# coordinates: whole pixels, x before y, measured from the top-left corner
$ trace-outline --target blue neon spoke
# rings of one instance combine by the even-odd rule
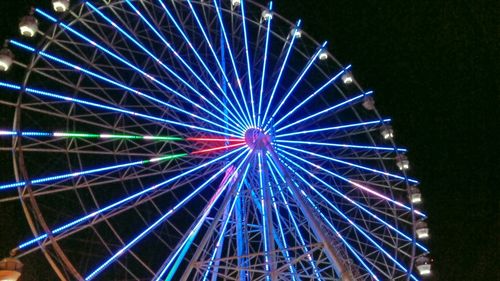
[[[269,120],[274,120],[279,111],[293,92],[300,83],[309,70],[313,65],[316,60],[320,54],[324,49],[327,43],[328,42],[324,42],[322,45],[308,62],[297,79],[295,81],[292,86],[284,97],[281,101],[278,106],[272,114]],[[270,122],[271,121],[268,121],[266,125],[264,126],[264,130],[266,129]],[[273,125],[276,126],[276,124]]]
[[[258,112],[258,117],[257,126],[261,126],[262,125],[261,120],[262,116],[261,115],[262,104],[265,81],[267,66],[268,53],[269,41],[271,31],[271,27],[272,17],[268,19],[267,20],[267,27],[266,32],[265,47],[264,54],[263,67],[261,77],[261,81],[259,97]],[[269,4],[269,12],[272,13],[273,8],[273,4],[272,0]]]
[[[268,113],[275,94],[281,80],[282,76],[283,73],[288,61],[289,56],[293,47],[296,38],[295,34],[300,26],[301,24],[301,20],[299,20],[296,25],[291,35],[291,41],[290,43],[283,62],[280,69],[278,76],[276,80],[267,106],[262,120],[262,124],[266,124],[266,118]]]
[[[61,95],[51,92],[43,90],[40,90],[28,87],[25,87],[24,90],[28,93],[35,95],[37,95],[54,98],[61,100],[82,104],[103,109],[117,112],[133,116],[136,116],[164,123],[171,124],[198,130],[202,131],[209,132],[221,135],[233,137],[241,137],[238,135],[230,134],[223,132],[217,131],[183,123],[175,121],[157,117],[132,111],[110,106],[102,104],[84,100]],[[8,83],[0,82],[0,87],[8,88],[12,89],[21,90],[21,86]]]
[[[404,176],[402,176],[390,173],[360,165],[349,162],[334,158],[319,154],[309,151],[297,148],[284,145],[280,145],[280,147],[304,153],[313,156],[331,161],[345,165],[372,172],[402,180],[406,180],[407,178]],[[409,183],[410,182],[417,184],[420,183],[416,180],[412,179],[408,179]]]
[[[329,143],[321,142],[307,141],[287,140],[283,140],[279,139],[281,140],[276,140],[277,143],[284,143],[302,145],[324,146],[329,147],[349,148],[352,149],[373,150],[388,151],[404,153],[408,150],[404,148],[384,147],[377,146],[357,145],[346,144],[334,143]]]
[[[384,119],[380,120],[370,121],[357,123],[342,125],[331,127],[315,129],[312,130],[298,131],[291,133],[283,134],[274,136],[277,138],[282,138],[282,137],[298,135],[307,134],[325,131],[333,131],[350,128],[360,127],[370,125],[381,125],[385,123],[391,122],[391,119]]]
[[[348,105],[353,102],[357,101],[368,95],[372,94],[372,90],[368,92],[364,93],[337,104],[326,109],[320,111],[316,113],[310,115],[306,117],[287,125],[280,128],[275,131],[279,132],[285,129],[303,122],[331,111],[340,109],[344,106]]]
[[[213,1],[213,3],[216,9],[217,15],[218,20],[221,27],[222,32],[225,42],[226,48],[229,54],[234,73],[236,77],[238,86],[246,112],[250,120],[250,125],[251,123],[254,127],[256,125],[254,124],[253,124],[251,115],[246,101],[241,82],[239,73],[237,68],[232,49],[230,45],[226,30],[224,25],[221,11],[219,7],[218,1]]]
[[[345,177],[331,171],[311,162],[303,158],[284,150],[278,148],[279,151],[284,153],[292,157],[310,165],[321,170],[354,186],[372,194],[380,198],[390,202],[394,204],[411,212],[412,208],[400,202],[390,198],[385,195],[375,191],[349,179]],[[413,210],[414,213],[425,218],[427,216],[421,212],[417,210]],[[287,159],[284,155],[280,153],[280,154]]]
[[[274,126],[276,126],[282,122],[290,115],[300,108],[311,99],[323,91],[325,88],[333,83],[340,77],[348,70],[352,67],[349,64],[347,67],[342,70],[338,73],[332,78],[324,84],[313,93],[310,95],[299,104],[296,106],[285,115],[281,118],[278,121],[274,122]]]
[[[315,263],[310,254],[308,254],[309,250],[303,237],[301,233],[298,225],[294,217],[287,201],[284,195],[284,193],[272,168],[270,170],[271,174],[275,182],[278,187],[279,194],[280,194],[292,222],[298,235],[300,243],[302,244],[304,253],[306,254],[308,259],[318,280],[322,280],[318,270]],[[272,158],[267,154],[268,161],[267,162],[271,164],[269,167],[273,167],[276,171],[276,172],[280,177],[284,185],[288,186],[287,185],[286,181],[281,173],[274,163]],[[291,190],[289,190],[292,194]]]
[[[65,224],[57,227],[49,232],[53,235],[60,233],[73,227],[81,223],[97,216],[103,213],[114,209],[121,205],[150,192],[155,190],[179,179],[183,177],[199,170],[205,167],[221,160],[243,149],[243,147],[225,154],[210,161],[200,165],[192,169],[182,173],[172,178],[166,180],[158,184],[152,186],[137,193],[131,195],[114,203],[108,205],[87,215]],[[24,242],[18,246],[19,250],[25,248],[48,237],[47,233],[45,233],[35,237],[35,238]]]
[[[198,222],[190,232],[190,233],[182,243],[180,243],[176,250],[169,258],[167,263],[161,267],[163,267],[160,273],[155,279],[156,281],[160,281],[165,273],[172,267],[170,271],[165,280],[171,280],[179,265],[198,232],[201,226],[205,219],[208,215],[211,209],[220,197],[225,190],[231,183],[234,177],[237,176],[237,173],[233,173],[218,191],[215,195],[210,201],[206,208],[202,218],[199,219]],[[247,149],[243,153],[239,155],[225,166],[199,187],[197,190],[201,190],[212,181],[224,172],[238,160],[242,156],[247,152],[246,156],[240,162],[235,170],[236,171],[240,170],[242,166],[246,161],[247,158],[251,155],[251,151]],[[176,261],[172,266],[172,263],[174,260]]]
[[[253,86],[251,70],[250,52],[248,44],[248,38],[246,24],[245,5],[245,0],[241,0],[241,12],[243,29],[245,50],[247,65],[247,74],[249,86],[249,91],[251,102],[252,112],[252,116],[253,126],[257,126],[256,114],[255,113],[255,108],[253,92]]]
[[[1,82],[0,80],[0,87],[3,87],[9,89],[17,90],[21,90],[22,88],[21,86],[6,82]]]
[[[228,163],[224,168],[220,170],[191,193],[186,197],[169,210],[162,216],[157,220],[149,226],[138,235],[119,250],[111,257],[104,262],[88,275],[85,278],[86,281],[91,280],[95,277],[125,252],[138,242],[145,236],[153,230],[165,220],[167,219],[179,209],[187,202],[197,195],[210,183],[242,156],[244,155],[247,149],[244,151]],[[249,153],[247,153],[248,158]]]
[[[334,193],[343,198],[369,215],[384,225],[397,233],[403,237],[407,240],[413,242],[412,238],[382,219],[378,216],[370,211],[359,203],[350,198],[331,185],[321,179],[303,167],[287,158],[289,162],[309,175],[334,192]],[[428,249],[416,241],[416,245],[424,251],[428,253]],[[297,173],[295,174],[305,182],[305,179]],[[317,192],[316,190],[313,191]]]
[[[27,185],[33,185],[45,183],[52,182],[60,180],[65,180],[76,177],[90,174],[94,174],[106,171],[115,170],[124,168],[148,163],[147,160],[136,161],[109,166],[87,170],[78,171],[57,175],[46,177],[38,178],[30,180],[12,183],[4,184],[0,184],[0,190],[5,190],[20,187]]]
[[[18,132],[16,131],[0,131],[0,136],[17,136],[18,134]]]
[[[214,251],[211,256],[208,264],[207,268],[203,277],[203,280],[206,280],[208,276],[210,269],[214,262],[214,260],[220,248],[221,251],[223,246],[224,245],[222,245],[227,226],[239,196],[243,185],[250,167],[250,164],[248,164],[243,174],[235,194],[235,197],[232,204],[231,205],[225,220],[222,227],[221,228],[220,234],[216,243],[214,247]]]
[[[173,47],[171,43],[163,36],[161,32],[157,30],[150,21],[148,21],[142,13],[128,0],[126,0],[127,3],[134,11],[146,24],[155,34],[167,47],[174,55],[194,76],[221,105],[232,115],[236,118],[229,109],[224,103],[205,82],[193,69]],[[237,122],[231,118],[230,118],[223,112],[216,107],[216,111],[217,110],[225,116],[232,122],[239,127],[242,126]],[[223,93],[222,89],[221,90]]]
[[[246,121],[246,125],[251,128],[251,122],[245,114],[243,109],[228,77],[227,76],[217,55],[203,26],[193,6],[192,5],[191,0],[187,0],[188,4],[189,5],[196,22],[202,33],[206,42],[207,43],[216,62],[219,67],[224,78],[241,112],[241,114]],[[162,1],[159,2],[161,2],[164,9],[166,9],[165,5],[163,5]],[[237,109],[236,112],[238,112]]]
[[[223,89],[221,85],[212,73],[212,72],[207,65],[186,34],[175,19],[170,11],[162,1],[158,0],[158,1],[163,8],[167,14],[169,18],[174,24],[174,25],[179,32],[198,60],[202,65],[206,71],[206,72],[214,82],[219,90],[221,91],[224,96],[226,100],[232,108],[236,114],[229,110],[227,111],[234,117],[241,122],[246,126],[250,126],[250,125],[245,118],[241,116],[240,112],[238,110],[231,101],[227,95],[226,90]],[[217,60],[217,64],[225,78],[227,83],[229,83],[224,70],[222,68],[215,54],[211,44],[208,42],[208,44],[214,56]],[[202,31],[204,36],[206,36],[203,29]],[[196,15],[193,11],[193,14],[196,18]],[[204,38],[208,41],[208,37]],[[188,2],[190,6],[192,5]],[[228,107],[224,106],[226,108]]]
[[[156,62],[170,73],[196,94],[204,101],[211,105],[216,110],[231,120],[220,108],[215,105],[206,97],[197,90],[188,82],[180,76],[163,62],[142,44],[135,39],[122,28],[89,2],[85,2],[90,8],[98,14],[121,33],[152,58]],[[225,123],[225,120],[191,100],[181,93],[159,80],[144,72],[144,71],[128,62],[107,49],[92,41],[80,33],[77,32],[73,29],[66,25],[63,26],[83,39],[92,42],[94,46],[95,46],[119,60],[148,78],[150,80],[161,86],[167,90],[182,98],[184,100],[194,105],[213,117]],[[134,90],[133,92],[137,93],[139,92]],[[210,120],[209,123],[213,123]]]

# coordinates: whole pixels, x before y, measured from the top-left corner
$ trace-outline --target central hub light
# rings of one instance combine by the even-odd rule
[[[248,146],[249,147],[253,150],[262,150],[266,148],[270,143],[271,141],[270,136],[260,129],[258,128],[249,128],[245,133],[245,141]]]

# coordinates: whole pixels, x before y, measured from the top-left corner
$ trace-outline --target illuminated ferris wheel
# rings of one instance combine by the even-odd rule
[[[390,119],[382,117],[376,109],[371,91],[364,91],[353,77],[350,65],[341,65],[327,50],[327,43],[319,43],[303,32],[301,20],[293,23],[275,13],[272,2],[265,6],[251,0],[156,0],[84,1],[52,0],[53,11],[36,8],[21,20],[19,27],[24,38],[7,40],[0,54],[0,70],[24,73],[21,81],[0,77],[1,105],[12,109],[13,125],[3,124],[0,133],[3,153],[12,153],[15,179],[4,179],[0,185],[0,202],[20,201],[32,233],[12,249],[11,256],[0,262],[0,275],[16,280],[19,276],[23,258],[28,255],[43,255],[60,280],[418,280],[431,274],[429,252],[423,240],[429,237],[425,214],[418,209],[421,198],[417,181],[407,176],[409,162],[404,149],[395,146]]]

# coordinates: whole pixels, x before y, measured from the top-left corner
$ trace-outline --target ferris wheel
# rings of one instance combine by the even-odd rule
[[[419,280],[431,274],[429,252],[424,240],[430,237],[425,214],[419,207],[422,200],[417,181],[408,176],[409,163],[405,149],[396,146],[391,121],[376,110],[372,91],[363,90],[354,77],[350,65],[342,65],[329,53],[327,42],[319,43],[302,30],[302,21],[291,22],[276,13],[272,2],[265,5],[249,0],[158,0],[82,1],[52,0],[53,11],[35,7],[18,25],[23,38],[7,40],[0,54],[0,71],[22,71],[24,76],[20,82],[0,76],[1,104],[13,109],[13,125],[2,124],[1,136],[3,153],[12,153],[15,176],[0,183],[0,202],[20,201],[32,233],[13,247],[10,257],[0,261],[0,275],[16,280],[19,276],[23,258],[29,255],[43,255],[60,280]]]

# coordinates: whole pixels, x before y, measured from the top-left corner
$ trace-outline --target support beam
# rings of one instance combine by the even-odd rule
[[[295,199],[300,206],[303,213],[308,221],[310,227],[313,231],[317,239],[323,243],[324,245],[325,252],[328,258],[333,265],[337,274],[342,281],[354,281],[355,279],[345,265],[339,254],[326,235],[321,229],[320,225],[313,211],[301,196],[296,196]],[[287,169],[282,164],[272,146],[269,142],[267,145],[267,150],[270,154],[277,167],[284,177],[286,183],[295,194],[301,194],[291,180],[291,176]]]

